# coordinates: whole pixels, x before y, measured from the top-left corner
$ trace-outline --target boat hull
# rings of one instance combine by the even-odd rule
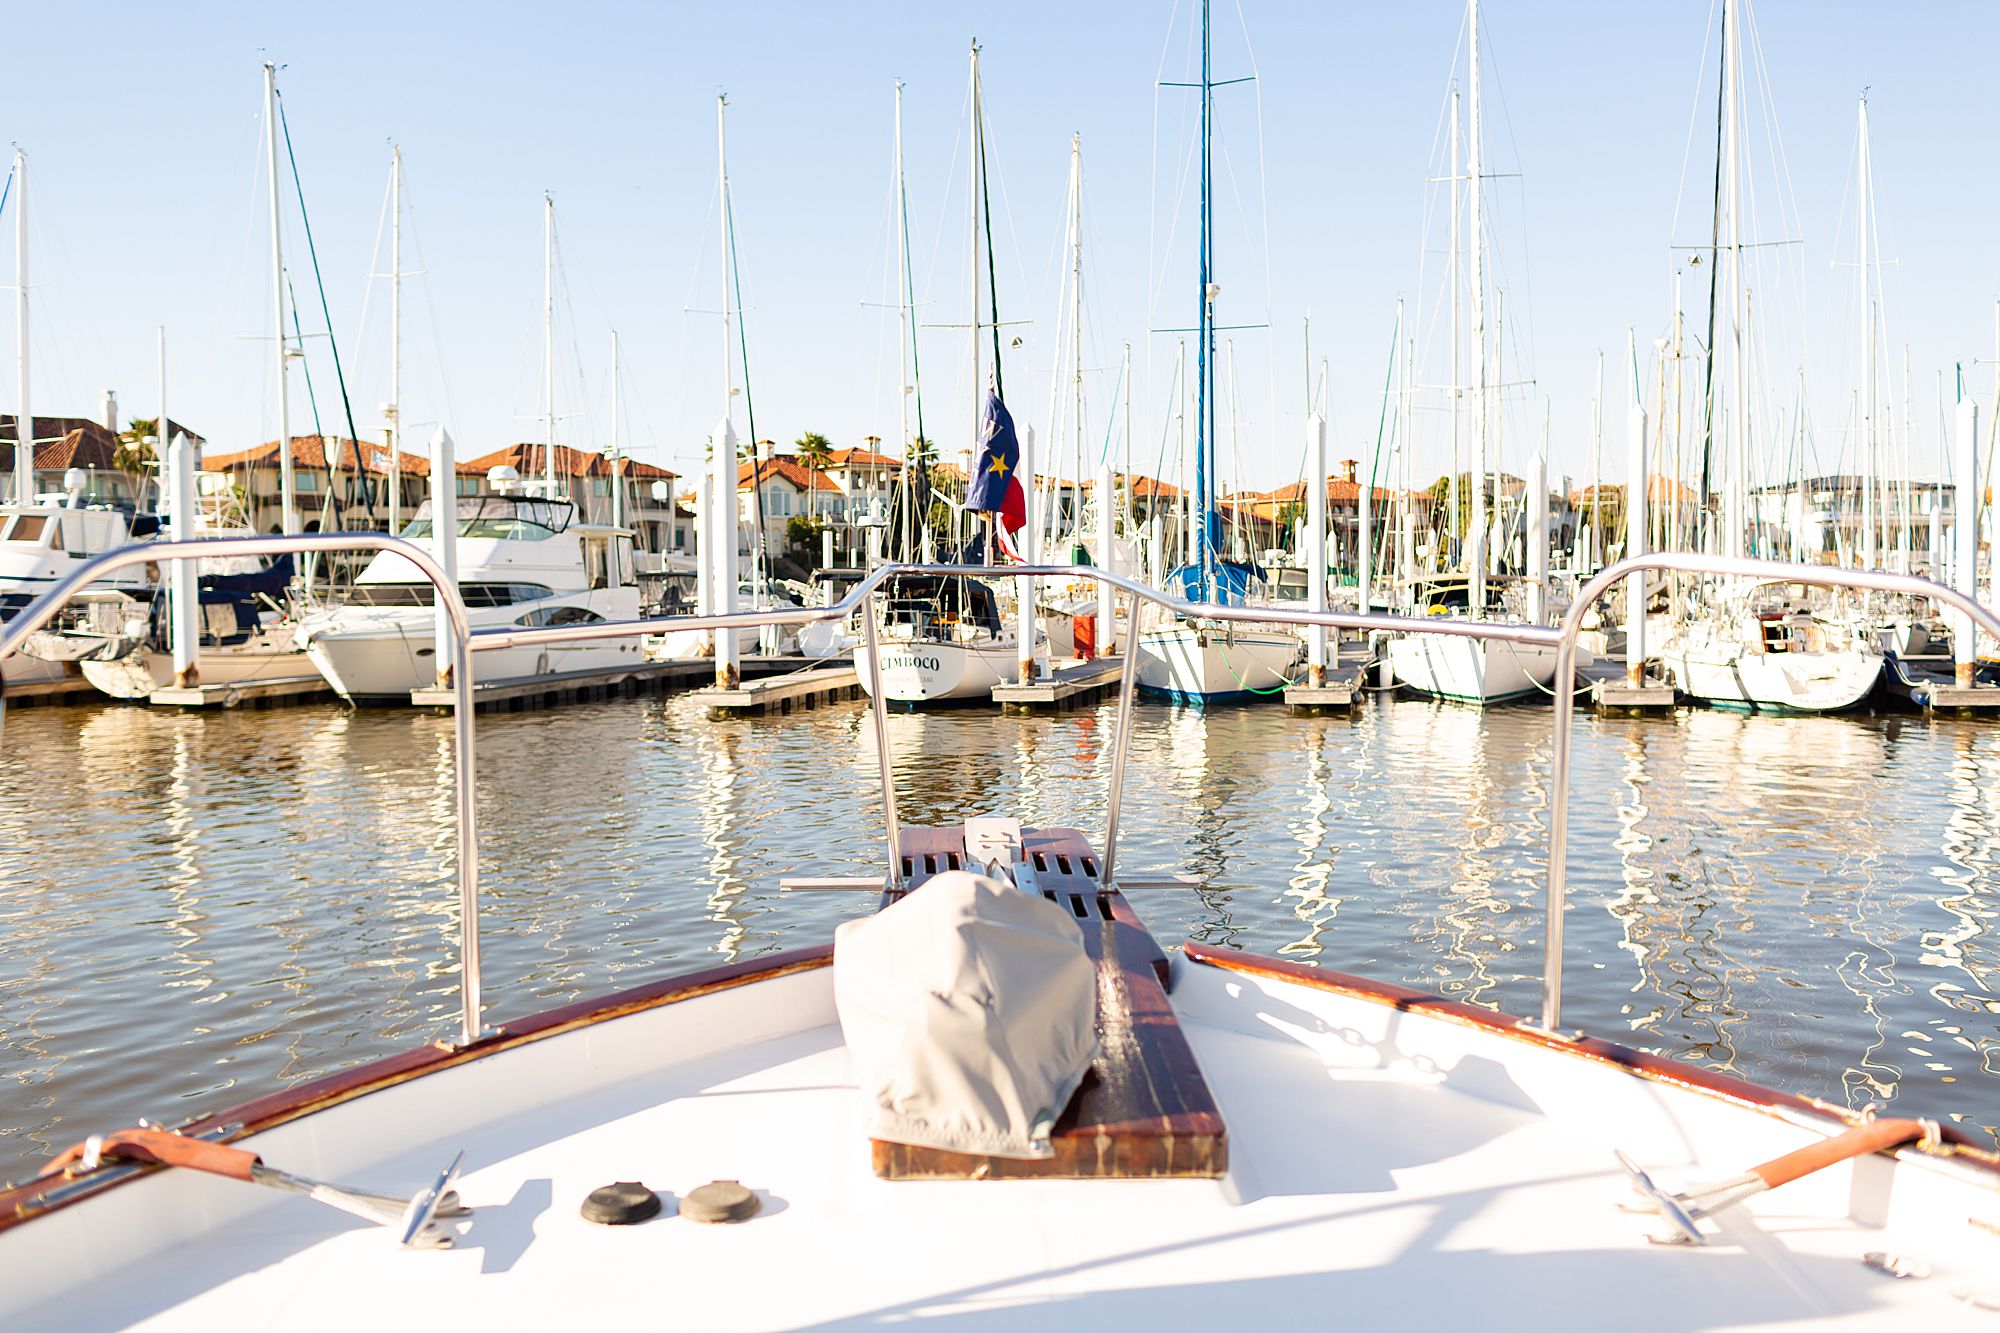
[[[1485,705],[1530,697],[1545,697],[1550,693],[1556,670],[1556,650],[1538,645],[1479,640],[1455,635],[1415,633],[1388,642],[1388,656],[1396,681],[1411,689],[1436,698]]]
[[[1290,630],[1236,629],[1233,633],[1184,625],[1142,633],[1138,638],[1137,686],[1151,696],[1198,704],[1247,701],[1278,696],[1289,682],[1303,650],[1300,638]]]
[[[1714,706],[1758,711],[1831,712],[1856,707],[1867,698],[1881,676],[1882,659],[1878,654],[1853,651],[1760,653],[1705,651],[1670,644],[1659,656],[1666,677],[1680,693]]]
[[[881,663],[881,693],[888,702],[912,705],[988,701],[994,686],[1015,680],[1019,672],[1016,644],[1006,639],[972,644],[890,639],[879,644]],[[861,687],[873,697],[878,687],[870,672],[867,649],[863,645],[852,652]]]
[[[314,667],[292,643],[290,624],[263,627],[244,644],[202,648],[197,659],[197,680],[202,685],[241,685],[253,682],[312,676]],[[81,660],[78,664],[85,677],[100,691],[117,699],[138,700],[175,684],[172,655],[140,645],[117,657]]]
[[[315,634],[308,639],[307,657],[338,693],[351,701],[384,701],[408,704],[412,690],[432,687],[438,678],[434,634],[406,626],[373,630],[354,630]],[[629,638],[538,647],[500,649],[473,654],[473,683],[635,666],[644,661],[643,646],[636,640]]]

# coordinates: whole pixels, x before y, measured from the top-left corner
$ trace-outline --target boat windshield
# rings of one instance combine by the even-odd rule
[[[513,495],[487,494],[456,497],[456,513],[460,537],[534,541],[547,539],[567,529],[574,515],[574,506],[567,501]],[[426,500],[400,534],[405,540],[430,536],[434,517],[431,502]]]
[[[374,607],[426,607],[434,604],[434,586],[428,582],[406,583],[364,583],[354,584],[347,600],[350,604]],[[511,582],[507,583],[460,583],[460,595],[468,608],[505,606],[541,600],[554,595],[551,587],[532,583]]]

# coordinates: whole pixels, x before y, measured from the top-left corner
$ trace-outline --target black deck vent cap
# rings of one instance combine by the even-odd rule
[[[628,1181],[611,1184],[593,1191],[581,1205],[581,1214],[586,1220],[607,1225],[629,1225],[645,1221],[659,1214],[662,1207],[660,1196],[640,1182]]]

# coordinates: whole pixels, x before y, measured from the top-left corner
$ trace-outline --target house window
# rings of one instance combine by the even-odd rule
[[[482,486],[482,478],[461,476],[455,480],[455,493],[459,496],[475,496],[480,494]]]
[[[765,508],[768,515],[775,517],[789,517],[792,512],[791,496],[788,490],[772,486],[765,491]]]
[[[317,492],[320,488],[320,478],[317,473],[308,471],[301,471],[294,474],[295,489],[300,492]]]
[[[591,494],[600,497],[607,497],[610,493],[610,483],[608,478],[597,478],[591,480]]]

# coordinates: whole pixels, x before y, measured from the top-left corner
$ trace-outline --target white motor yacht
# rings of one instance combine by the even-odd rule
[[[75,562],[127,544],[133,536],[134,515],[127,509],[83,503],[83,474],[73,473],[67,493],[39,496],[36,505],[0,504],[0,624],[71,570]],[[61,680],[74,658],[55,630],[36,634],[26,649],[0,658],[0,676],[8,687]],[[140,570],[116,573],[94,587],[92,595],[126,601],[129,594],[143,594],[150,582]]]
[[[458,585],[475,629],[501,625],[553,625],[636,619],[640,612],[630,533],[624,529],[578,524],[570,501],[515,493],[487,493],[456,498]],[[298,621],[295,640],[338,693],[351,700],[408,702],[411,691],[431,686],[437,677],[432,584],[404,557],[385,551],[371,560],[340,605],[307,613]],[[623,637],[543,648],[480,654],[473,663],[475,682],[611,669],[645,660],[639,640]],[[433,509],[427,500],[401,535],[414,541],[430,538]]]

